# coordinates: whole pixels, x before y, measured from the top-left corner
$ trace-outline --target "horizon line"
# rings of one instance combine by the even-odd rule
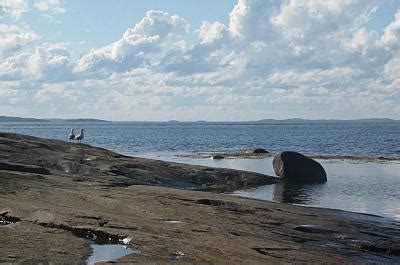
[[[46,118],[30,117],[8,116],[0,116],[0,118],[30,119],[41,120],[46,120],[50,121],[55,120],[61,120],[65,121],[72,120],[70,121],[77,120],[89,120],[109,122],[161,122],[159,123],[167,122],[174,123],[172,122],[191,123],[198,123],[202,122],[207,123],[242,123],[240,122],[247,123],[251,122],[274,121],[308,121],[352,121],[373,120],[381,120],[400,121],[399,119],[390,118],[384,117],[358,118],[352,118],[348,119],[340,118],[317,118],[313,119],[307,118],[284,118],[280,119],[274,118],[264,118],[253,120],[234,120],[236,121],[228,120],[179,120],[175,119],[165,120],[111,120],[100,118]]]

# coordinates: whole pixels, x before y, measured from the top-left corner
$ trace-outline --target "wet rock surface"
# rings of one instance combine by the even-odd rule
[[[92,147],[11,134],[0,134],[0,152],[12,163],[42,167],[48,170],[51,174],[9,170],[0,170],[0,220],[15,218],[16,222],[0,226],[0,263],[80,263],[88,257],[89,245],[94,236],[99,239],[119,241],[131,237],[129,244],[140,251],[118,259],[114,263],[194,263],[217,264],[313,263],[400,263],[400,223],[376,216],[334,210],[303,207],[249,199],[234,196],[194,190],[221,191],[275,181],[267,176],[239,171],[191,166],[122,156],[106,150]],[[172,224],[164,220],[180,220]],[[180,189],[173,188],[177,183]]]

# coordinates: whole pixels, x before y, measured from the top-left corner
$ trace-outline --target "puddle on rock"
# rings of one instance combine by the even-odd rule
[[[100,240],[95,236],[93,242],[90,246],[90,255],[85,263],[90,264],[94,264],[98,262],[107,262],[112,261],[133,253],[140,253],[140,250],[130,247],[129,244],[132,238],[126,237],[117,241],[115,239],[109,238],[109,241]]]
[[[140,251],[136,249],[134,249],[128,246],[120,244],[109,244],[103,245],[94,243],[90,245],[91,251],[91,253],[86,262],[86,263],[90,265],[99,262],[106,262],[118,259],[132,253],[140,253]]]
[[[13,222],[11,222],[4,220],[0,220],[0,225],[6,225],[13,224]]]
[[[130,246],[129,244],[133,238],[115,234],[111,234],[105,231],[101,230],[96,230],[91,228],[73,227],[64,224],[42,223],[39,224],[45,227],[54,228],[69,231],[75,236],[86,239],[90,241],[90,251],[85,263],[88,264],[94,264],[98,262],[107,262],[112,261],[133,253],[141,253],[141,251]]]
[[[84,236],[93,242],[90,245],[90,254],[86,261],[86,264],[94,264],[98,262],[107,262],[112,261],[133,253],[140,253],[140,250],[134,248],[128,245],[132,239],[129,237],[121,238],[117,235],[108,234],[108,236],[97,233],[93,233],[93,231],[90,231]]]

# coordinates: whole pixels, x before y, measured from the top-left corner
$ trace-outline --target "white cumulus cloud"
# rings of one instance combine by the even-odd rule
[[[4,24],[0,23],[0,56],[4,56],[11,52],[12,53],[37,40],[40,38],[39,35],[31,31],[13,24]]]
[[[0,79],[7,80],[27,80],[36,81],[40,80],[47,81],[53,81],[60,82],[71,78],[72,68],[70,54],[66,45],[62,43],[58,43],[54,44],[50,44],[38,46],[32,51],[24,51],[8,57],[0,64]]]
[[[179,41],[182,41],[182,37],[188,32],[189,25],[185,20],[176,15],[171,15],[165,12],[152,10],[147,12],[144,18],[132,28],[128,28],[120,39],[104,47],[93,49],[79,60],[75,69],[76,72],[88,72],[99,71],[103,73],[109,73],[114,71],[118,72],[123,71],[140,66],[145,63],[150,63],[170,50],[171,48],[182,47]]]
[[[10,16],[12,19],[17,20],[21,17],[22,14],[28,11],[28,7],[29,7],[27,0],[0,0],[0,19],[5,16]]]
[[[59,0],[39,0],[34,3],[34,7],[43,12],[48,12],[54,14],[66,13],[66,9],[63,6]]]

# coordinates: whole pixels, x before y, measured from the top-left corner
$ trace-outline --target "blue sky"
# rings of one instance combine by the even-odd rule
[[[25,14],[20,20],[27,24],[38,33],[43,36],[45,41],[52,42],[76,42],[75,48],[78,55],[82,52],[94,47],[100,47],[116,40],[124,33],[127,28],[131,27],[141,20],[148,10],[160,10],[165,11],[171,14],[176,14],[187,19],[193,30],[197,29],[204,20],[211,21],[220,21],[227,24],[229,17],[229,13],[232,9],[236,1],[230,0],[217,1],[207,0],[201,2],[194,0],[182,0],[162,1],[158,0],[142,1],[117,0],[113,1],[106,1],[91,0],[81,1],[73,0],[64,2],[63,6],[69,11],[55,17],[53,22],[51,21],[38,10]],[[187,40],[192,43],[196,42],[197,36],[193,31],[187,36]],[[78,45],[82,40],[86,43]]]
[[[193,0],[102,1],[52,0],[0,0],[0,115],[52,118],[56,117],[71,118],[86,117],[116,120],[248,120],[267,118],[355,118],[382,117],[399,118],[400,82],[400,23],[399,0],[312,0],[284,0],[280,1],[246,0],[197,1]]]

